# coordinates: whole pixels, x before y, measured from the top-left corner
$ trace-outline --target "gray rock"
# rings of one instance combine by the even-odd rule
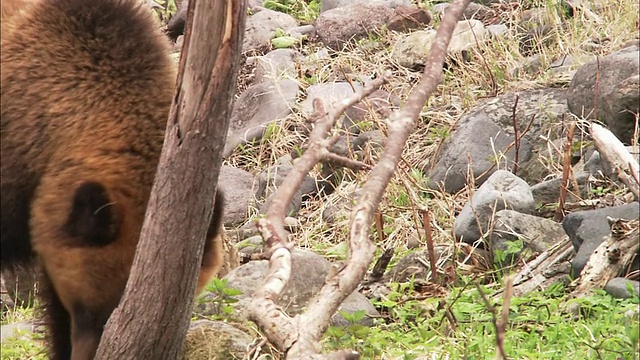
[[[423,27],[431,21],[430,16],[427,11],[413,7],[402,7],[392,8],[388,6],[374,3],[356,3],[322,12],[315,21],[316,34],[325,46],[339,51],[351,40],[365,37],[385,27],[391,30],[402,31]]]
[[[396,282],[400,283],[413,282],[431,282],[431,273],[429,257],[429,251],[424,249],[420,251],[413,252],[398,260],[396,264],[384,275],[384,282]],[[471,265],[472,266],[483,266],[489,263],[489,253],[482,249],[478,248],[474,248],[471,254],[467,253],[470,247],[461,247],[456,250],[453,246],[445,245],[436,245],[434,248],[437,267],[441,269],[453,263],[457,253],[457,262]]]
[[[498,170],[490,176],[484,184],[478,189],[470,200],[463,208],[459,215],[455,218],[454,229],[456,238],[471,244],[482,237],[482,236],[489,228],[490,222],[496,212],[505,209],[511,209],[523,213],[531,213],[534,209],[535,204],[529,187],[526,182],[509,172],[502,170]]]
[[[388,7],[393,8],[400,6],[411,6],[412,2],[409,0],[323,0],[322,2],[321,13],[330,10],[337,8],[346,6],[357,3],[383,5]]]
[[[321,256],[305,250],[295,249],[292,253],[292,269],[290,281],[284,293],[278,301],[278,305],[283,307],[288,314],[293,315],[298,314],[304,310],[308,303],[319,291],[324,284],[327,275],[332,264]],[[240,301],[235,304],[233,316],[246,321],[248,314],[248,307],[254,293],[263,284],[268,271],[268,260],[263,260],[249,262],[235,269],[225,276],[228,281],[228,287],[240,290],[244,293],[236,298]],[[350,312],[365,310],[368,316],[363,319],[361,323],[368,326],[373,324],[372,316],[380,315],[371,304],[366,297],[356,291],[347,297],[341,309]],[[332,318],[332,324],[345,324],[345,319],[337,312]],[[201,307],[198,311],[205,314],[207,311]]]
[[[558,58],[549,65],[549,72],[554,75],[562,75],[567,76],[572,79],[575,73],[574,67],[575,69],[575,62],[574,57],[570,54]]]
[[[276,49],[263,56],[256,57],[255,83],[259,83],[271,80],[272,81],[276,81],[282,79],[296,79],[296,63],[302,59],[302,54],[295,50],[291,49]]]
[[[426,250],[413,252],[396,261],[398,262],[385,274],[385,282],[389,281],[393,282],[404,283],[411,281],[423,281],[427,282],[431,280],[430,278],[431,272],[429,259],[430,253]],[[438,245],[434,247],[436,259],[440,259],[449,255],[449,246]]]
[[[2,284],[3,296],[6,295],[10,301],[2,305],[7,305],[9,302],[12,306],[27,307],[35,305],[36,293],[38,278],[38,271],[34,266],[25,265],[23,266],[2,268]]]
[[[549,165],[549,159],[558,159],[559,155],[563,148],[566,141],[562,139],[557,139],[553,140],[540,138],[539,140],[533,144],[532,153],[530,160],[520,164],[517,175],[521,177],[531,184],[543,182],[552,176],[554,177],[558,175],[555,169]]]
[[[340,135],[335,143],[329,148],[332,153],[351,159],[361,160],[373,150],[380,150],[386,143],[387,138],[381,131],[377,130],[363,132],[356,137],[344,135]],[[322,189],[325,194],[330,193],[344,181],[348,181],[353,179],[352,173],[343,171],[343,166],[334,162],[324,161],[322,164],[322,168],[318,187]]]
[[[554,41],[554,37],[549,35],[553,29],[561,24],[558,16],[552,16],[548,9],[542,8],[534,8],[524,11],[521,16],[517,28],[520,50],[525,56],[529,56],[539,52],[544,46],[548,46]]]
[[[285,214],[287,216],[296,216],[300,210],[302,205],[302,194],[299,188],[294,194],[290,202]],[[275,197],[275,192],[266,197],[265,201],[260,205],[258,210],[260,214],[266,214],[271,206]]]
[[[301,109],[304,115],[309,115],[313,113],[313,100],[316,98],[322,100],[327,108],[331,106],[335,102],[342,100],[350,96],[354,93],[354,89],[359,90],[363,87],[359,84],[355,83],[352,85],[346,82],[335,82],[331,83],[322,83],[309,86],[306,91],[307,98],[301,103]]]
[[[245,239],[255,236],[261,236],[257,228],[255,220],[249,220],[239,227],[233,231],[229,231],[226,233],[234,233],[236,239],[237,239],[236,243]]]
[[[292,166],[293,164],[293,158],[291,154],[286,154],[275,160],[275,165],[282,166]]]
[[[605,122],[613,133],[622,141],[626,143],[631,143],[635,125],[635,114],[640,113],[640,53],[636,51],[623,51],[600,58],[598,62],[594,61],[586,64],[578,69],[569,86],[567,99],[569,108],[575,115],[586,118],[593,118],[594,101],[597,103],[597,118]],[[597,95],[594,99],[596,89],[596,80],[598,76]]]
[[[252,254],[261,252],[263,248],[264,243],[261,235],[254,235],[237,242],[236,247],[240,253],[245,254]],[[254,226],[255,229],[255,223]]]
[[[315,31],[315,26],[310,24],[308,25],[303,25],[290,29],[289,32],[290,36],[291,36],[297,39],[302,39],[304,35],[309,36],[314,35]]]
[[[293,167],[288,165],[274,165],[265,170],[260,173],[258,187],[256,191],[256,198],[261,199],[266,197],[266,201],[260,206],[260,213],[265,214],[271,205],[276,189],[280,186],[291,171]],[[300,187],[295,193],[287,210],[287,215],[291,216],[295,216],[300,209],[303,195],[313,194],[317,192],[317,187],[314,179],[307,174]]]
[[[639,296],[640,292],[640,282],[619,277],[610,280],[605,286],[604,290],[611,295],[618,298],[629,298],[633,296]],[[630,293],[628,287],[631,286],[634,293]]]
[[[380,148],[384,147],[386,145],[387,137],[382,131],[378,130],[373,130],[369,131],[365,131],[359,134],[355,142],[356,148],[362,151],[366,149],[367,147]]]
[[[325,207],[322,213],[322,220],[330,224],[335,223],[336,221],[348,219],[350,209],[346,208],[345,204],[338,204],[334,205],[329,205]]]
[[[493,17],[495,16],[495,11],[492,9],[484,5],[472,2],[471,2],[465,10],[463,14],[463,19],[476,19],[481,20]],[[446,12],[448,7],[450,6],[450,3],[439,3],[432,6],[431,10],[434,15],[441,18]]]
[[[541,90],[532,90],[506,94],[488,100],[472,109],[467,120],[473,120],[473,115],[485,114],[492,118],[492,120],[498,124],[509,134],[513,134],[513,109],[515,105],[516,96],[518,96],[518,100],[516,112],[516,120],[519,131],[522,132],[531,124],[528,132],[523,136],[532,143],[542,134],[548,135],[549,125],[555,125],[562,120],[564,116],[570,115],[567,104],[566,91],[559,89],[543,89]],[[531,121],[534,116],[533,122]]]
[[[185,359],[242,359],[248,352],[253,342],[254,338],[250,335],[240,330],[227,322],[202,319],[196,321],[191,324],[185,342]]]
[[[523,247],[520,251],[510,254],[505,261],[512,264],[518,257],[525,258],[533,252],[537,253],[541,253],[548,250],[568,237],[563,229],[561,224],[551,220],[510,210],[501,210],[496,213],[490,245],[496,259],[497,251],[505,251],[508,247],[508,242],[522,240],[523,242]]]
[[[268,45],[274,36],[277,29],[281,29],[285,31],[298,26],[297,22],[293,17],[285,13],[263,8],[256,8],[259,10],[246,18],[245,29],[242,51],[246,52],[259,49],[264,46]]]
[[[591,174],[597,176],[602,176],[614,179],[618,177],[615,170],[608,161],[602,157],[597,150],[592,152],[585,163],[584,168]]]
[[[358,133],[360,129],[357,124],[364,121],[374,119],[383,119],[387,117],[393,109],[400,107],[400,100],[395,96],[383,90],[376,90],[364,99],[350,107],[346,110],[343,119],[342,117],[343,127],[353,133]]]
[[[534,76],[541,72],[542,68],[542,58],[540,54],[535,54],[530,56],[529,56],[523,60],[515,70],[515,76],[517,76],[520,70],[529,75]]]
[[[537,184],[531,187],[531,190],[536,204],[542,204],[557,203],[559,199],[562,182],[561,177],[556,179],[548,180]],[[578,189],[574,189],[572,179],[570,179],[569,190],[567,193],[567,200],[571,202],[579,201],[579,200],[587,195],[589,191],[589,173],[585,172],[581,172],[577,174],[576,173],[574,178],[578,185]]]
[[[479,186],[496,168],[496,155],[503,153],[514,141],[513,109],[518,96],[518,104],[516,114],[516,122],[520,134],[528,127],[528,131],[522,138],[518,159],[519,165],[518,175],[532,183],[537,183],[548,174],[528,168],[539,163],[545,163],[543,159],[531,158],[533,149],[541,152],[546,149],[548,143],[539,141],[541,134],[554,136],[556,127],[564,116],[569,113],[566,103],[565,91],[556,89],[546,89],[507,94],[488,100],[476,106],[458,122],[458,128],[444,143],[437,158],[433,159],[436,163],[430,172],[431,164],[427,164],[422,170],[429,175],[431,188],[437,189],[443,186],[444,190],[451,193],[457,192],[467,184],[468,165]],[[504,156],[500,156],[501,168],[512,168],[515,157],[515,146],[511,146]],[[473,163],[469,164],[469,157]],[[482,174],[486,175],[478,178]]]
[[[431,30],[415,31],[410,34],[400,38],[395,44],[391,56],[401,65],[411,69],[424,65],[424,62],[427,57],[436,34],[436,30]],[[452,55],[459,54],[463,54],[471,48],[480,45],[490,37],[481,21],[473,19],[458,22],[452,36],[448,50],[448,54]]]
[[[509,29],[506,25],[502,24],[494,24],[486,27],[486,29],[491,37],[493,38],[502,37],[507,35],[509,31]]]
[[[298,81],[287,79],[275,82],[269,81],[253,85],[244,91],[235,102],[230,121],[229,133],[228,133],[223,156],[228,157],[239,144],[241,144],[261,139],[267,126],[272,122],[283,118],[287,116],[291,113],[296,101],[299,86]]]
[[[616,171],[614,167],[606,158],[602,157],[598,151],[594,149],[591,153],[587,153],[586,160],[584,167],[589,173],[593,175],[607,178],[614,181],[618,180],[618,176]],[[638,159],[640,156],[640,147],[636,146],[625,146],[626,150],[635,158]]]
[[[293,168],[293,165],[274,165],[262,171],[258,178],[258,186],[256,192],[256,198],[262,198],[272,193],[282,184],[284,180],[290,173]],[[317,192],[315,181],[311,176],[307,175],[300,185],[301,195],[311,195]]]
[[[573,276],[578,277],[594,250],[605,240],[611,235],[610,226],[607,219],[609,217],[627,220],[637,219],[640,215],[640,206],[638,202],[634,202],[628,204],[595,210],[582,211],[571,213],[564,218],[562,225],[565,231],[569,236],[577,253],[572,261],[573,271]]]
[[[465,122],[446,140],[438,156],[438,161],[429,175],[429,187],[433,189],[443,188],[445,192],[454,193],[464,188],[469,181],[467,176],[470,169],[477,185],[481,185],[491,175],[496,167],[496,151],[504,151],[514,142],[515,137],[504,132],[502,128],[485,115],[475,116],[473,121]],[[512,146],[499,160],[499,168],[512,167],[515,160],[515,147]],[[527,161],[531,155],[531,146],[527,139],[522,139],[520,143],[519,161]],[[428,172],[428,166],[423,170]]]
[[[248,209],[255,201],[254,195],[257,184],[256,180],[252,174],[244,170],[224,165],[221,168],[218,182],[221,189],[224,193],[225,199],[225,206],[223,218],[224,224],[228,226],[236,226],[245,222],[247,218]]]

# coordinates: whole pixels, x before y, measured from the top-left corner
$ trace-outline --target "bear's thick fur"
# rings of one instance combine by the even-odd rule
[[[105,322],[118,304],[129,275],[160,153],[175,83],[175,69],[170,60],[167,40],[159,30],[149,11],[134,0],[2,0],[1,83],[1,262],[3,268],[29,263],[35,253],[43,274],[40,291],[48,326],[48,340],[52,359],[91,359],[95,353]],[[207,240],[198,287],[199,291],[222,265],[221,234],[222,196],[219,192]]]

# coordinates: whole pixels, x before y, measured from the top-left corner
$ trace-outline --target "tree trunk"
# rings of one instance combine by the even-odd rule
[[[245,17],[245,2],[232,0],[191,0],[189,4],[187,28],[174,101],[169,118],[164,145],[159,164],[130,277],[119,305],[106,325],[95,359],[182,359],[183,344],[189,323],[200,262],[203,252],[204,240],[212,213],[214,198],[235,88]]]

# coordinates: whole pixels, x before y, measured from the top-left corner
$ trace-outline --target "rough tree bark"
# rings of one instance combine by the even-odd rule
[[[182,348],[189,322],[205,236],[213,210],[213,204],[235,87],[244,26],[245,2],[233,0],[190,0],[189,4],[187,29],[174,100],[168,122],[165,141],[131,273],[122,300],[106,325],[96,359],[178,359],[182,357]]]
[[[361,169],[361,165],[330,153],[328,149],[337,138],[327,138],[329,131],[342,111],[373,91],[369,86],[353,96],[338,103],[336,110],[326,110],[321,101],[314,100],[315,124],[307,150],[294,164],[293,169],[278,190],[264,219],[259,220],[258,226],[265,241],[265,252],[270,258],[269,273],[261,289],[256,292],[250,307],[250,316],[261,328],[270,341],[287,354],[287,359],[358,359],[358,354],[352,351],[339,351],[326,356],[322,355],[320,343],[322,335],[328,326],[330,319],[342,302],[360,283],[373,259],[376,247],[369,237],[374,213],[399,161],[406,142],[427,99],[435,91],[443,76],[443,66],[452,32],[470,0],[455,0],[445,14],[425,63],[425,70],[419,84],[413,89],[401,111],[392,113],[388,118],[389,128],[388,140],[378,163],[373,169],[359,196],[351,214],[349,246],[350,250],[348,263],[338,268],[334,267],[328,276],[321,291],[309,304],[306,312],[292,319],[275,304],[291,275],[291,244],[287,244],[287,235],[283,227],[284,204],[288,204],[293,193],[306,173],[321,159],[339,161],[348,166]]]

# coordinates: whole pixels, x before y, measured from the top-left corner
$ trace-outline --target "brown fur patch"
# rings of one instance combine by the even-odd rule
[[[28,261],[33,246],[45,270],[45,281],[51,284],[45,292],[53,358],[68,359],[72,352],[69,325],[75,334],[85,330],[101,333],[104,322],[118,303],[127,280],[138,240],[161,149],[175,81],[175,70],[170,60],[167,40],[159,31],[147,8],[140,8],[134,0],[2,0],[1,98],[2,194],[2,265]],[[116,240],[92,246],[78,246],[82,240],[70,236],[68,221],[73,211],[75,190],[88,182],[103,185],[114,221]],[[219,235],[216,230],[211,238],[198,283],[200,289],[219,268],[222,256]],[[74,357],[89,358],[97,339],[78,337],[78,345]]]

